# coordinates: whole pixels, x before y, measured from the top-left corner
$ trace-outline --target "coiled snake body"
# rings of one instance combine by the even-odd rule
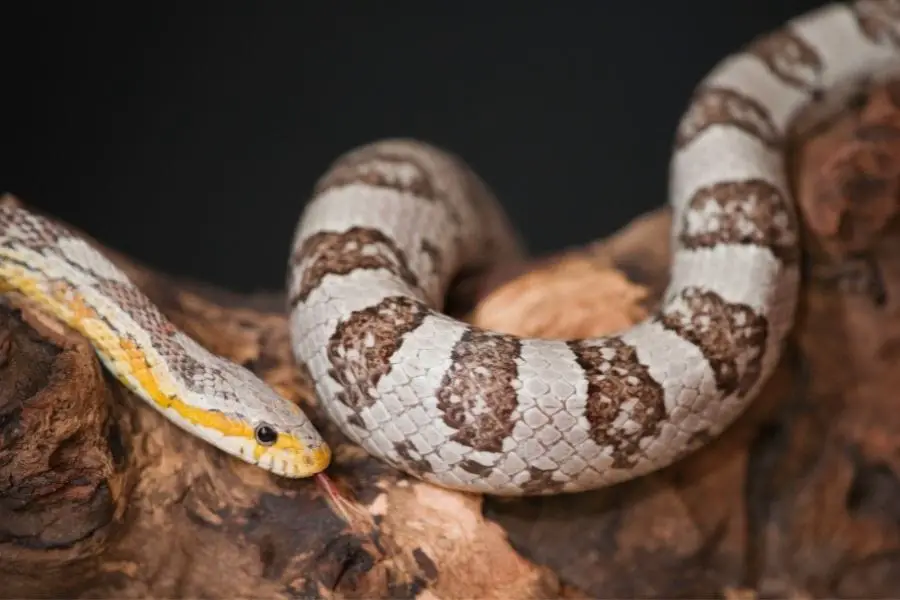
[[[863,0],[826,6],[794,20],[718,64],[699,86],[677,131],[671,169],[670,201],[673,211],[671,280],[657,314],[627,331],[595,339],[564,341],[526,339],[476,328],[442,314],[443,300],[456,275],[516,257],[520,249],[506,218],[482,181],[458,158],[424,143],[394,139],[367,145],[340,157],[320,180],[297,228],[289,270],[290,323],[296,358],[307,366],[325,412],[349,438],[373,455],[416,477],[447,487],[501,495],[551,494],[603,487],[665,467],[722,431],[742,412],[771,374],[793,319],[799,283],[798,225],[785,166],[786,137],[799,112],[900,68],[900,1]],[[83,333],[112,372],[173,422],[229,453],[281,475],[301,478],[324,470],[331,452],[301,411],[241,367],[209,353],[168,322],[120,271],[68,229],[22,208],[0,206],[0,275],[8,288],[18,290]]]

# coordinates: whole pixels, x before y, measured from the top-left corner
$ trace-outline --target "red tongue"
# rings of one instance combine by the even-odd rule
[[[338,498],[340,495],[335,485],[329,477],[323,473],[317,473],[314,477],[318,486],[332,498]]]
[[[352,516],[348,509],[352,506],[341,494],[332,480],[323,473],[319,473],[314,476],[316,483],[323,491],[326,497],[326,500],[333,510],[347,522],[352,528],[353,524]]]

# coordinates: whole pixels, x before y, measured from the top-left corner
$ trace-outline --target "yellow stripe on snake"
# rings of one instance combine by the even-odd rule
[[[0,206],[0,277],[5,288],[19,293],[90,340],[103,364],[118,380],[177,425],[196,436],[241,459],[286,477],[306,477],[325,470],[330,460],[330,450],[299,407],[285,399],[243,367],[212,354],[175,327],[123,273],[95,249],[64,226],[30,212],[10,201]]]
[[[289,269],[290,324],[294,354],[309,369],[322,409],[347,437],[374,456],[415,477],[449,488],[500,495],[552,494],[601,488],[666,467],[718,435],[747,408],[772,373],[793,320],[800,277],[799,226],[785,166],[787,142],[797,115],[845,102],[856,88],[900,71],[900,0],[861,0],[824,7],[795,19],[719,63],[699,85],[676,132],[671,168],[672,246],[671,280],[656,314],[622,333],[586,340],[526,339],[476,328],[443,314],[444,298],[458,275],[483,271],[520,256],[518,238],[486,185],[458,158],[424,143],[389,139],[342,155],[319,181],[297,227]],[[0,208],[0,279],[90,339],[107,369],[174,423],[230,454],[286,477],[307,477],[327,468],[331,452],[303,413],[244,368],[212,354],[174,327],[130,281],[96,250],[62,226],[20,208]]]

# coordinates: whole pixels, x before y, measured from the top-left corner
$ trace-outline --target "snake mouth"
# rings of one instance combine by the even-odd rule
[[[322,472],[330,465],[332,454],[330,447],[324,441],[314,447],[307,446],[294,439],[280,439],[278,443],[271,447],[256,446],[256,464],[279,476],[290,478],[307,478]],[[283,434],[282,438],[288,438]]]
[[[291,473],[284,473],[285,476],[301,478],[313,476],[326,470],[330,464],[332,456],[331,448],[323,442],[317,447],[312,449],[308,449],[306,453],[298,457],[299,460],[295,461]]]

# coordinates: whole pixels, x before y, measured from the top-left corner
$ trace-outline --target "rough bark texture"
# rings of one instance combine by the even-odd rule
[[[86,341],[13,298],[0,309],[0,597],[412,598],[697,597],[900,597],[900,411],[896,410],[900,353],[900,245],[895,216],[900,178],[900,86],[879,87],[866,104],[800,143],[793,169],[804,221],[806,262],[799,320],[778,372],[739,423],[703,449],[663,472],[604,491],[548,498],[499,501],[446,491],[400,476],[346,442],[320,417],[317,422],[337,451],[330,474],[343,501],[336,502],[311,481],[282,481],[226,456],[175,428],[105,375]],[[667,280],[669,214],[662,208],[595,246],[497,276],[469,319],[505,331],[552,337],[597,335],[629,326],[653,307]],[[172,319],[207,347],[246,365],[315,414],[315,400],[302,370],[292,360],[280,296],[245,297],[168,279],[110,252]]]

